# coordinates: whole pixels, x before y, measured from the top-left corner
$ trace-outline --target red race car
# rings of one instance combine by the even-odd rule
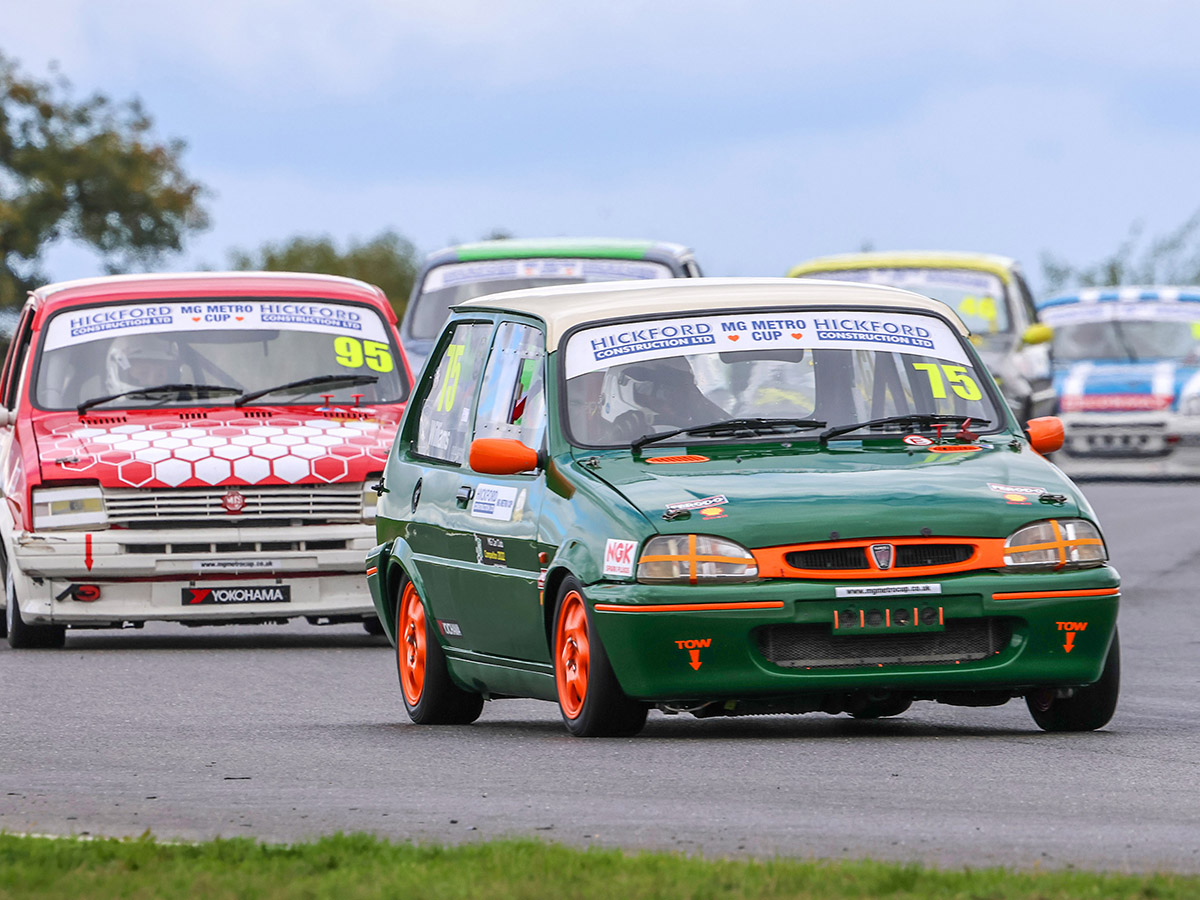
[[[21,314],[0,379],[0,451],[5,509],[0,515],[0,564],[5,584],[3,628],[12,647],[63,646],[66,628],[138,627],[153,619],[195,625],[281,621],[301,615],[314,624],[360,620],[370,633],[380,628],[360,568],[373,543],[375,489],[410,389],[410,374],[397,338],[395,313],[379,288],[350,279],[318,275],[241,272],[106,277],[48,285],[32,293]]]

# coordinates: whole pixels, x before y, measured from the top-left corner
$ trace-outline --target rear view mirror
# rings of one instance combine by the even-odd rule
[[[1035,323],[1028,326],[1022,336],[1023,343],[1031,345],[1046,343],[1053,339],[1054,331],[1052,327],[1043,323]]]
[[[1064,445],[1064,428],[1062,420],[1056,416],[1046,416],[1030,419],[1026,425],[1026,433],[1034,450],[1043,455],[1057,451]]]
[[[516,439],[480,438],[473,441],[470,446],[468,463],[471,469],[482,474],[501,475],[517,474],[539,468],[539,453]]]

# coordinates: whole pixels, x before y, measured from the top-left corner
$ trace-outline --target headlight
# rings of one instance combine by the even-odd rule
[[[35,530],[70,528],[89,530],[106,527],[107,515],[100,486],[75,486],[77,487],[39,488],[33,490],[33,524]]]
[[[1033,523],[1017,530],[1006,540],[1004,562],[1008,567],[1082,568],[1102,565],[1108,559],[1105,545],[1098,528],[1092,522],[1082,519],[1051,519]]]
[[[724,583],[754,581],[758,576],[756,560],[748,550],[735,542],[713,536],[689,534],[685,535],[663,535],[652,538],[645,546],[638,562],[636,577],[638,582],[653,584],[678,583],[690,584],[719,582]]]
[[[362,496],[362,522],[374,522],[376,518],[376,510],[379,496],[374,487],[382,477],[382,472],[371,476],[363,483]]]

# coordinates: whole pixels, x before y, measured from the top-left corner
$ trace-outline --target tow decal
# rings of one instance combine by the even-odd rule
[[[690,659],[689,665],[695,670],[698,670],[702,664],[700,660],[700,649],[710,647],[712,642],[711,638],[704,639],[695,639],[679,640],[675,641],[679,649],[684,649],[688,651]]]
[[[1065,636],[1064,651],[1069,653],[1075,648],[1075,638],[1077,633],[1085,631],[1088,624],[1087,622],[1055,622],[1059,631],[1066,632]]]

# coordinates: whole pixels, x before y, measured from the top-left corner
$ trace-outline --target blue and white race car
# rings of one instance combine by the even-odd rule
[[[1083,290],[1077,294],[1058,296],[1039,304],[1040,319],[1055,328],[1052,349],[1060,414],[1065,426],[1066,442],[1054,461],[1073,477],[1200,477],[1200,287],[1114,287]]]

